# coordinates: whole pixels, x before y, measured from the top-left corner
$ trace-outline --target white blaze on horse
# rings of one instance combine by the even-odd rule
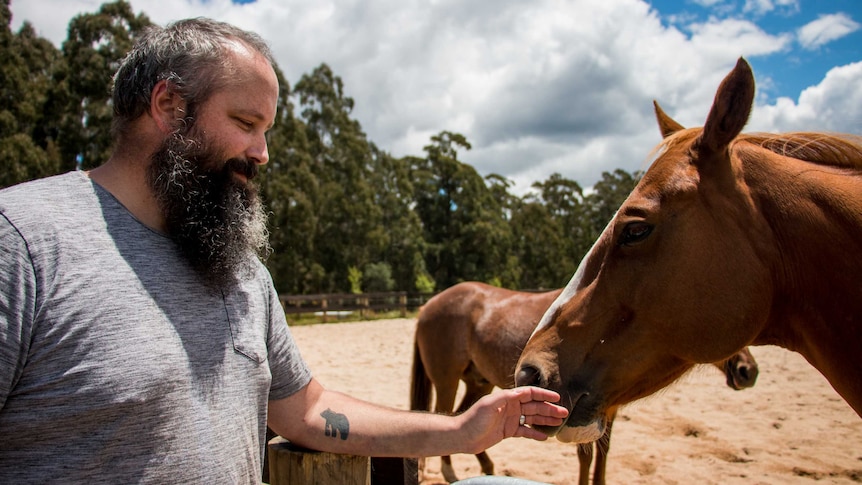
[[[452,413],[460,380],[465,382],[466,392],[456,412],[465,410],[495,387],[508,388],[514,385],[513,373],[521,351],[545,311],[558,296],[561,290],[540,293],[520,292],[499,288],[476,282],[468,282],[455,285],[434,296],[419,312],[415,337],[411,401],[411,410],[431,410],[432,384],[436,395],[434,411],[440,413]],[[739,389],[753,386],[758,374],[757,364],[746,348],[732,357],[715,365],[725,373],[728,387]],[[610,425],[596,446],[596,460],[593,484],[598,485],[604,483],[607,453],[610,441]],[[589,481],[589,470],[593,455],[591,445],[581,445],[578,450],[580,466],[580,483],[586,485]],[[445,456],[441,458],[442,472],[446,480],[452,482],[457,480],[450,457]],[[494,465],[486,452],[477,455],[483,474],[494,475]]]
[[[672,382],[693,365],[723,359],[749,345],[777,345],[800,353],[822,374],[858,414],[862,415],[862,200],[862,138],[852,135],[818,133],[741,134],[751,112],[756,87],[750,67],[742,58],[721,84],[703,128],[684,128],[655,106],[660,130],[664,136],[657,157],[588,254],[562,295],[551,305],[521,355],[516,376],[517,385],[539,385],[558,391],[571,413],[563,427],[543,430],[580,443],[595,440],[604,433],[608,410],[654,393]]]

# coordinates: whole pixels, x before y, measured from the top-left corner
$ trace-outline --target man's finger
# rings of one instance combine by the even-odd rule
[[[526,386],[513,389],[514,390],[523,404],[532,401],[536,401],[559,402],[561,398],[557,392],[543,388],[531,386]]]
[[[520,413],[529,416],[539,415],[560,418],[564,418],[568,415],[568,411],[565,407],[555,404],[547,402],[529,402],[520,404]]]
[[[546,434],[526,426],[519,426],[515,433],[514,437],[522,437],[539,441],[544,441],[548,439],[548,437]]]
[[[564,421],[563,417],[555,417],[539,415],[533,415],[528,417],[526,421],[530,426],[534,425],[553,426],[558,426],[562,425]]]

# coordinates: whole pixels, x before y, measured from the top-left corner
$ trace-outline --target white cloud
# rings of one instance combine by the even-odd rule
[[[482,174],[496,172],[515,181],[517,194],[556,171],[588,187],[600,178],[602,171],[643,169],[644,157],[660,139],[652,110],[653,98],[682,125],[702,125],[718,84],[740,56],[753,57],[779,54],[792,46],[793,34],[768,34],[750,20],[716,19],[694,24],[663,24],[656,11],[641,0],[476,0],[468,2],[453,0],[261,0],[245,5],[234,5],[228,0],[131,0],[135,13],[144,12],[158,24],[190,16],[210,16],[258,32],[269,41],[290,84],[324,62],[343,80],[347,95],[356,100],[354,115],[376,145],[396,156],[421,155],[431,136],[445,130],[463,133],[474,147],[459,156]],[[104,0],[12,0],[14,19],[32,18],[40,33],[60,45],[73,12],[95,12]],[[794,119],[814,118],[832,102],[833,91],[858,100],[859,79],[845,86],[830,78],[802,95],[798,104],[786,98],[763,108],[766,126],[791,126]],[[796,1],[772,1],[769,8],[796,5]]]
[[[763,15],[778,10],[785,14],[797,13],[800,9],[799,0],[746,0],[743,8],[743,12],[750,13],[757,15]]]
[[[724,0],[691,0],[693,1],[691,2],[704,7],[713,7],[722,3],[723,3]]]
[[[82,12],[92,12],[98,9],[102,2],[90,0],[42,0],[38,1],[24,0],[12,0],[10,7],[12,14],[12,27],[16,30],[26,18],[33,24],[37,34],[48,39],[58,47],[66,38],[67,28],[72,17]]]
[[[805,89],[796,101],[786,97],[779,98],[774,105],[756,107],[749,126],[752,130],[776,132],[783,131],[827,131],[862,134],[862,61],[831,69],[819,84]]]
[[[797,34],[799,43],[806,49],[813,50],[856,31],[860,28],[860,24],[856,22],[844,13],[820,15],[817,20],[812,21],[799,29]]]

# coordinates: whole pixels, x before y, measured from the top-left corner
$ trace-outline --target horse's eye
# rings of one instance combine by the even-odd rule
[[[619,239],[619,245],[632,245],[642,241],[648,237],[653,230],[653,226],[645,222],[639,222],[632,222],[627,224],[624,228]]]

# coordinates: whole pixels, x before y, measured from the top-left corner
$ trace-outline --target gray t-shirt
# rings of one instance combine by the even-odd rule
[[[259,263],[255,275],[225,294],[207,289],[169,238],[141,224],[112,195],[78,171],[0,190],[0,483],[208,483],[259,483],[265,439],[267,400],[287,397],[304,387],[312,377],[290,334],[268,271]]]

